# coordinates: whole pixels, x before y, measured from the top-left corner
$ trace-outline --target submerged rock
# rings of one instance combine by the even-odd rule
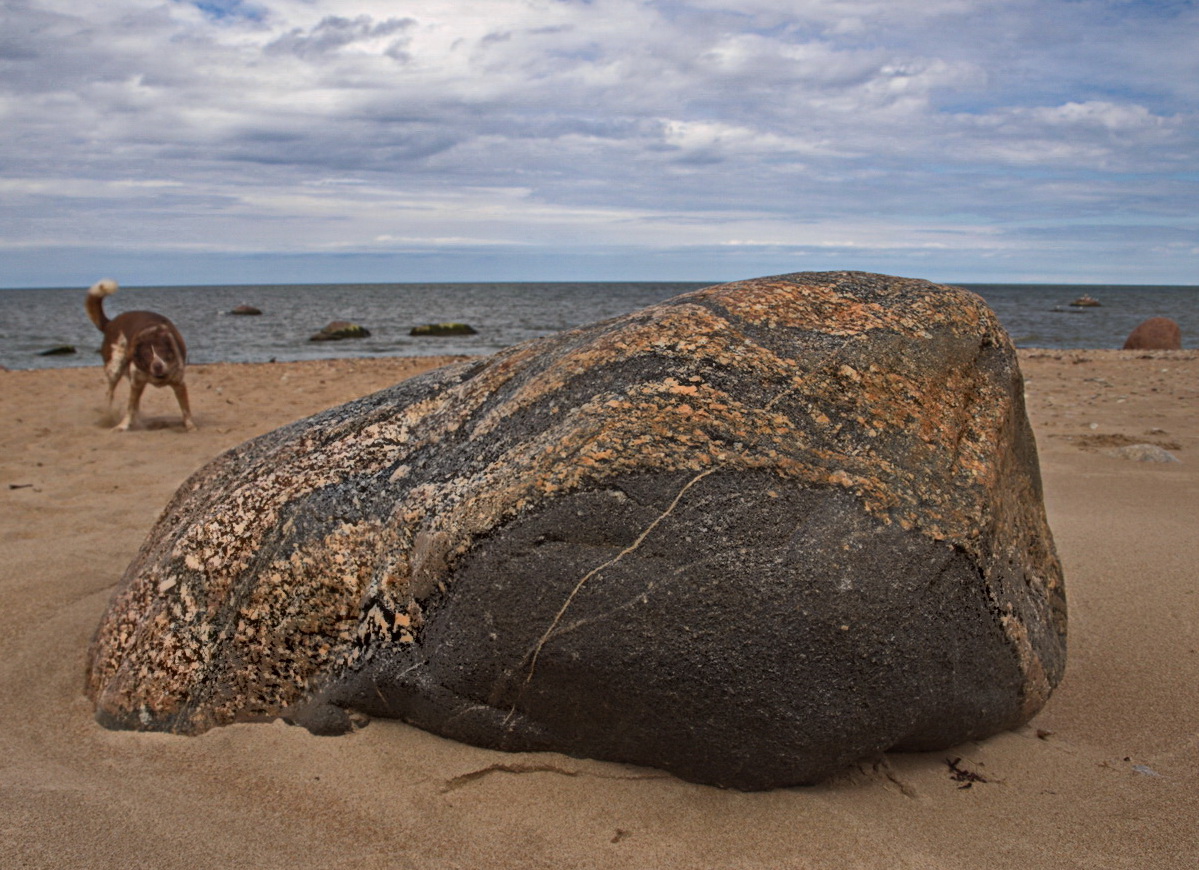
[[[991,311],[973,293],[920,281],[844,272],[798,274],[712,286],[621,317],[435,371],[250,441],[208,464],[181,487],[124,576],[90,649],[87,687],[103,725],[193,734],[230,722],[287,718],[322,734],[347,730],[351,714],[400,718],[445,736],[503,750],[550,750],[659,767],[700,782],[749,790],[816,782],[856,760],[887,749],[939,749],[1017,726],[1039,711],[1064,670],[1066,615],[1061,572],[1043,510],[1038,464],[1014,350]]]
[[[58,345],[38,352],[38,356],[51,356],[72,355],[77,353],[76,347],[72,345]]]
[[[370,337],[370,332],[360,325],[344,321],[334,321],[323,327],[321,331],[311,336],[309,341],[327,341]]]
[[[262,315],[262,311],[257,307],[247,304],[241,304],[232,308],[228,314],[239,316],[257,316]]]
[[[425,336],[434,337],[468,335],[474,335],[478,332],[468,324],[452,322],[429,324],[413,327],[410,331],[410,336]]]
[[[1153,317],[1140,324],[1130,333],[1122,349],[1175,350],[1182,349],[1181,327],[1174,321],[1165,317]]]

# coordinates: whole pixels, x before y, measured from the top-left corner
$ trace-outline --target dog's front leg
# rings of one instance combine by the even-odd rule
[[[140,399],[147,383],[137,378],[130,378],[130,389],[126,413],[123,419],[114,427],[114,431],[127,431],[135,422],[138,414]]]
[[[182,413],[184,428],[188,431],[195,431],[197,427],[192,419],[190,409],[187,389],[185,383],[171,384]]]

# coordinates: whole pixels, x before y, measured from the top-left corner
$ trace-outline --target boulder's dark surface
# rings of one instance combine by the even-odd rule
[[[344,321],[335,321],[328,324],[319,331],[310,337],[309,341],[330,341],[354,338],[364,338],[370,336],[370,332],[360,325]]]
[[[1175,350],[1182,349],[1181,327],[1174,321],[1165,317],[1153,317],[1139,324],[1130,334],[1123,345],[1123,349]]]
[[[229,313],[232,315],[243,316],[257,316],[262,315],[262,311],[257,307],[247,304],[241,304],[231,309]]]
[[[410,330],[410,335],[419,337],[424,336],[429,337],[475,335],[478,331],[468,324],[453,322],[444,322],[446,323],[427,324],[415,327]]]
[[[38,356],[49,356],[72,355],[77,353],[76,347],[72,345],[58,345],[39,352]]]
[[[1041,708],[1064,670],[1066,617],[1061,571],[1044,514],[1036,453],[1014,350],[991,311],[972,293],[925,282],[859,273],[808,273],[745,281],[700,290],[629,315],[514,347],[489,358],[447,367],[260,437],[216,459],[181,486],[119,585],[90,650],[87,687],[106,726],[193,733],[232,722],[284,717],[324,734],[346,730],[350,712],[396,717],[455,739],[512,750],[548,750],[661,767],[694,781],[748,789],[811,783],[881,749],[940,749],[1022,724]]]

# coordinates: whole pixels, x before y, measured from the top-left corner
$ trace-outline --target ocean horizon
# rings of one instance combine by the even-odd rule
[[[190,364],[404,356],[489,354],[523,341],[629,312],[714,282],[465,282],[413,284],[268,284],[125,287],[105,301],[110,317],[135,308],[158,311],[173,320],[187,339]],[[1185,348],[1196,348],[1199,335],[1199,286],[1087,284],[956,284],[979,294],[995,312],[1018,348],[1120,348],[1131,329],[1151,316],[1166,316],[1180,323]],[[99,334],[84,312],[85,287],[0,289],[0,365],[10,369],[41,369],[99,365]],[[367,338],[315,343],[308,339],[325,325],[338,319],[360,324],[372,333]],[[449,321],[470,324],[478,333],[469,336],[411,337],[412,327]],[[263,312],[255,317],[229,314],[238,305],[251,305]],[[1074,307],[1070,303],[1086,295],[1099,301],[1098,307]],[[64,345],[76,348],[73,354],[41,355]]]

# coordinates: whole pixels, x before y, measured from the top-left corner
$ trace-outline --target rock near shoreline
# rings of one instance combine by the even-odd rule
[[[345,321],[335,321],[328,324],[318,332],[309,337],[309,341],[315,342],[324,341],[335,341],[348,339],[369,337],[371,333],[363,326]]]
[[[1180,350],[1182,346],[1181,329],[1177,323],[1171,319],[1159,316],[1151,318],[1141,323],[1130,333],[1123,346],[1124,350]]]
[[[882,749],[940,749],[1020,725],[1039,710],[1064,672],[1066,615],[1061,572],[1044,514],[1037,461],[1014,350],[989,308],[967,291],[906,279],[844,272],[796,274],[709,287],[631,314],[435,371],[245,443],[203,468],[179,489],[119,585],[90,650],[87,687],[104,725],[192,734],[233,722],[287,718],[321,734],[345,731],[359,714],[400,718],[445,736],[504,750],[549,750],[659,767],[694,781],[749,790],[812,783]]]
[[[453,322],[442,322],[444,323],[426,324],[414,327],[410,331],[410,335],[417,337],[436,337],[477,335],[477,330],[468,324]]]

